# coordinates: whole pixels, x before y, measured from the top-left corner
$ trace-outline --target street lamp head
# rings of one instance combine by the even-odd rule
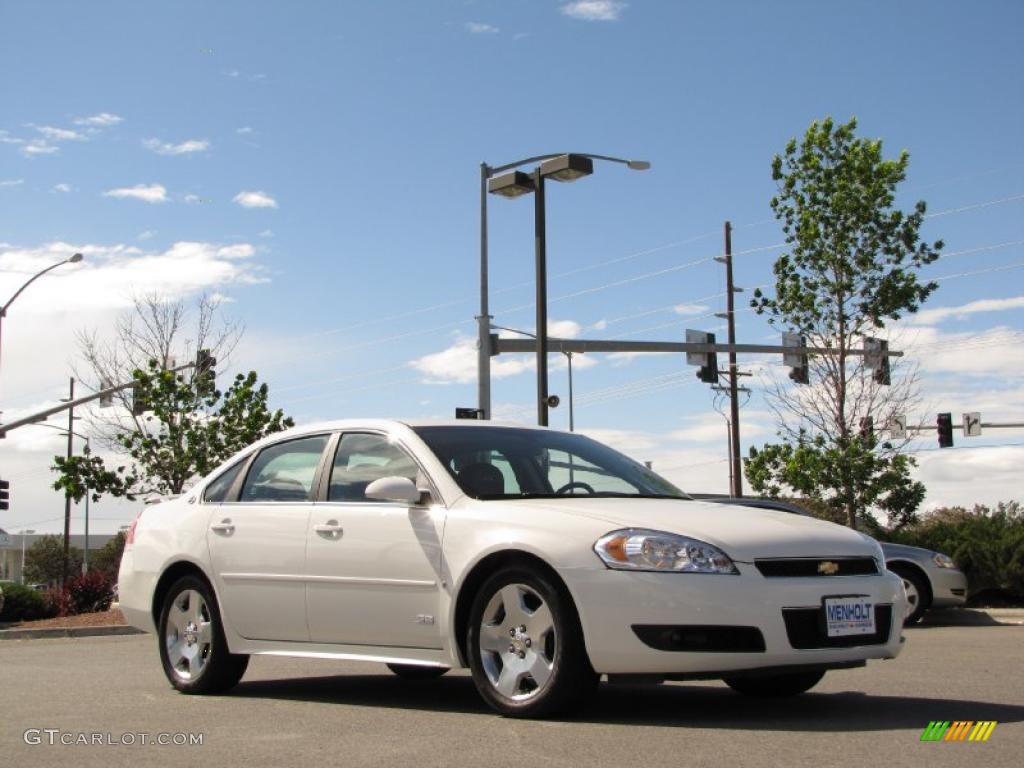
[[[541,164],[540,171],[542,176],[558,181],[567,182],[573,181],[593,173],[593,162],[591,158],[574,154],[566,154],[547,161]]]
[[[493,194],[509,198],[514,198],[534,191],[534,185],[530,175],[520,171],[513,171],[490,179],[488,183],[488,191]]]
[[[75,253],[66,261],[69,263],[77,263],[82,261],[84,257],[82,253]]]
[[[626,164],[630,169],[635,170],[648,170],[651,166],[650,161],[638,160],[629,160]]]

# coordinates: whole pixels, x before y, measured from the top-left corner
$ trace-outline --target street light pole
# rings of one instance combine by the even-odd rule
[[[537,407],[538,426],[548,426],[549,421],[548,416],[547,335],[547,291],[546,246],[545,191],[545,182],[539,165],[533,173],[535,204],[535,258],[536,280],[536,341]]]
[[[83,256],[81,253],[75,253],[70,257],[54,264],[44,269],[37,273],[24,283],[11,297],[7,302],[0,307],[0,341],[2,341],[2,322],[8,309],[23,291],[33,282],[47,273],[67,263],[77,263],[83,260]]]
[[[602,155],[578,153],[565,153],[557,155],[542,155],[494,168],[482,166],[482,172],[490,177],[487,183],[487,191],[507,197],[515,197],[532,192],[535,196],[536,350],[537,388],[537,421],[540,426],[548,426],[547,350],[548,346],[547,321],[545,179],[549,177],[562,182],[574,181],[593,172],[593,160],[603,160],[623,164],[633,170],[647,170],[650,166],[649,161],[629,160]],[[484,409],[483,398],[485,373],[488,401],[490,363],[483,360],[484,341],[483,308],[487,305],[482,295],[479,340],[478,374],[480,391],[480,408]],[[486,226],[482,220],[481,267],[481,290],[486,293],[486,243],[484,237]],[[496,173],[512,169],[534,161],[541,161],[530,175],[515,170],[500,177],[493,177]],[[486,349],[490,355],[490,342],[488,334]],[[486,207],[482,205],[482,218],[486,217]]]
[[[478,317],[478,407],[482,413],[482,419],[491,419],[490,356],[490,330],[488,254],[487,207],[487,182],[492,172],[487,163],[481,163],[480,194],[480,309]]]
[[[569,409],[569,431],[574,432],[574,417],[573,394],[573,379],[572,364],[573,352],[564,352],[567,358],[568,370]]]
[[[26,544],[26,536],[35,534],[35,529],[24,529],[21,531],[22,547],[21,570],[21,584],[24,585],[26,580],[25,577],[25,566]]]

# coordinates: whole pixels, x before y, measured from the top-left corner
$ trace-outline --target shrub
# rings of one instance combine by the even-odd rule
[[[971,511],[962,507],[940,508],[926,515],[922,521],[899,532],[890,534],[890,540],[943,552],[953,558],[968,577],[970,595],[974,595],[984,591],[997,591],[1020,598],[1024,597],[1024,513],[1019,502],[999,503],[994,509],[978,504]]]
[[[63,594],[66,595],[66,607],[63,603],[62,596],[60,608],[67,612],[60,615],[98,612],[109,610],[113,597],[113,591],[115,580],[112,574],[102,571],[92,571],[70,579]]]
[[[53,617],[56,614],[43,593],[20,584],[3,584],[4,602],[3,608],[0,612],[0,622],[9,622],[28,621]]]

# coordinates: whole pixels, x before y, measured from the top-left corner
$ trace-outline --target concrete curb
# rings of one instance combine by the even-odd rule
[[[48,628],[14,629],[0,630],[0,640],[35,639],[75,637],[110,636],[144,634],[141,630],[125,625],[105,625],[101,626],[63,627]]]

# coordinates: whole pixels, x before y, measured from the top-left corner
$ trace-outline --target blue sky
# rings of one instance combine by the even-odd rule
[[[922,367],[922,416],[979,409],[987,420],[1024,419],[1024,388],[1018,386],[1024,283],[1021,213],[1024,202],[1024,64],[1018,37],[1024,10],[1018,2],[628,2],[407,0],[403,2],[266,3],[4,2],[0,15],[0,301],[33,271],[78,248],[87,260],[34,284],[5,320],[0,399],[7,418],[49,402],[65,389],[77,329],[107,331],[132,292],[157,290],[187,300],[204,291],[226,296],[225,313],[246,323],[246,336],[225,370],[256,368],[271,385],[274,401],[300,421],[361,415],[444,416],[475,401],[471,341],[476,302],[479,167],[546,152],[579,151],[648,159],[654,167],[643,174],[605,163],[579,183],[548,187],[551,318],[559,332],[593,338],[680,339],[686,326],[714,330],[723,307],[721,267],[708,259],[720,252],[722,221],[733,221],[737,285],[768,283],[781,236],[770,210],[770,157],[816,118],[858,116],[861,135],[883,138],[888,156],[909,149],[912,160],[901,203],[925,199],[932,213],[923,235],[946,240],[948,254],[926,272],[946,279],[907,339]],[[659,468],[691,490],[726,490],[725,425],[693,371],[671,356],[630,359],[590,356],[576,365],[577,424]],[[956,441],[970,449],[920,453],[930,504],[1019,497],[1020,447],[976,448],[984,444],[1024,442],[1017,431]],[[497,324],[532,330],[532,203],[491,199],[492,306]],[[47,491],[46,460],[60,444],[32,427],[0,443],[0,475],[14,478],[19,501],[0,528],[55,527],[62,499]],[[528,358],[502,358],[494,395],[498,414],[529,421],[533,381]],[[757,395],[744,409],[745,446],[772,438],[772,418]],[[740,341],[765,342],[771,330],[750,312],[738,315]],[[129,505],[102,503],[96,515],[111,530],[134,513]],[[552,357],[551,390],[565,396],[564,371]],[[564,406],[551,415],[555,426],[567,423]]]

